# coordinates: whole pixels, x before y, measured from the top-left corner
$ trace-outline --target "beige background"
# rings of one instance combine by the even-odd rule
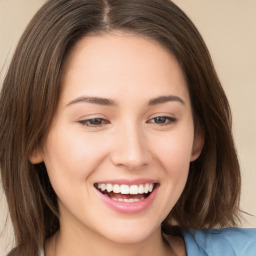
[[[256,215],[256,133],[256,26],[256,0],[174,0],[188,15],[194,22],[202,34],[212,54],[213,60],[230,102],[233,113],[233,130],[241,165],[243,181],[242,188],[242,198],[241,205],[242,209],[254,215]],[[45,1],[43,0],[0,0],[0,84],[1,84],[17,41],[29,20],[35,12]],[[7,228],[2,232],[7,213],[3,195],[0,189],[0,256],[5,255],[7,248],[11,246],[12,240],[12,234],[10,226],[7,221]],[[256,218],[247,216],[242,226],[247,227],[256,227]]]

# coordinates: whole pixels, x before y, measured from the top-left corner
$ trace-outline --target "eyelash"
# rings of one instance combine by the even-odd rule
[[[90,118],[92,119],[87,119],[79,121],[79,122],[81,125],[94,128],[101,127],[110,123],[108,120],[101,118]],[[158,116],[153,118],[146,122],[149,123],[153,123],[160,126],[167,126],[172,124],[176,122],[177,120],[176,118],[167,116]],[[158,124],[157,120],[160,121]],[[154,121],[154,122],[152,121],[153,119]],[[94,123],[94,124],[92,123],[93,121]]]
[[[153,122],[154,123],[161,126],[167,126],[172,124],[176,122],[177,120],[176,118],[167,116],[158,116],[153,118],[146,122],[151,123],[152,123],[152,121],[150,120],[154,120],[156,122]],[[156,121],[158,118],[158,121],[160,121],[158,124]],[[162,122],[163,121],[165,122]]]
[[[87,119],[79,121],[79,123],[85,126],[92,127],[100,127],[106,124],[107,124],[111,123],[105,119],[101,118],[90,118],[92,119]],[[91,122],[95,121],[96,121],[96,124],[92,124],[92,123],[90,125],[90,121]]]

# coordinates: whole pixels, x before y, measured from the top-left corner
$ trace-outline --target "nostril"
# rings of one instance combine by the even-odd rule
[[[137,139],[135,138],[139,135],[135,135],[129,134],[129,136],[123,135],[124,139],[125,137],[128,138],[124,141],[122,138],[118,143],[119,147],[114,150],[111,155],[111,159],[114,165],[124,167],[128,170],[138,170],[143,167],[147,165],[150,161],[151,157],[145,145],[142,145],[141,139]]]

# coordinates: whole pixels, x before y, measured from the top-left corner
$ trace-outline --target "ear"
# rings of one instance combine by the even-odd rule
[[[195,132],[193,144],[191,156],[190,161],[192,162],[199,158],[200,155],[202,151],[204,144],[204,133],[203,129],[199,126],[197,126],[195,130]]]
[[[35,150],[34,149],[32,153],[29,158],[29,159],[32,164],[38,164],[42,162],[43,162],[44,158],[43,160],[43,153],[41,149],[37,148]]]

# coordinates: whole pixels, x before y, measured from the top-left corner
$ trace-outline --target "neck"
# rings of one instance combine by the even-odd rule
[[[108,256],[144,256],[157,255],[159,256],[176,255],[169,244],[162,238],[161,231],[160,229],[156,231],[153,235],[144,240],[137,243],[117,243],[103,237],[92,232],[87,232],[83,234],[79,231],[73,230],[69,230],[66,232],[61,228],[53,237],[48,240],[45,252],[46,256],[66,256],[71,255],[82,256],[86,255],[95,256],[101,255]]]

